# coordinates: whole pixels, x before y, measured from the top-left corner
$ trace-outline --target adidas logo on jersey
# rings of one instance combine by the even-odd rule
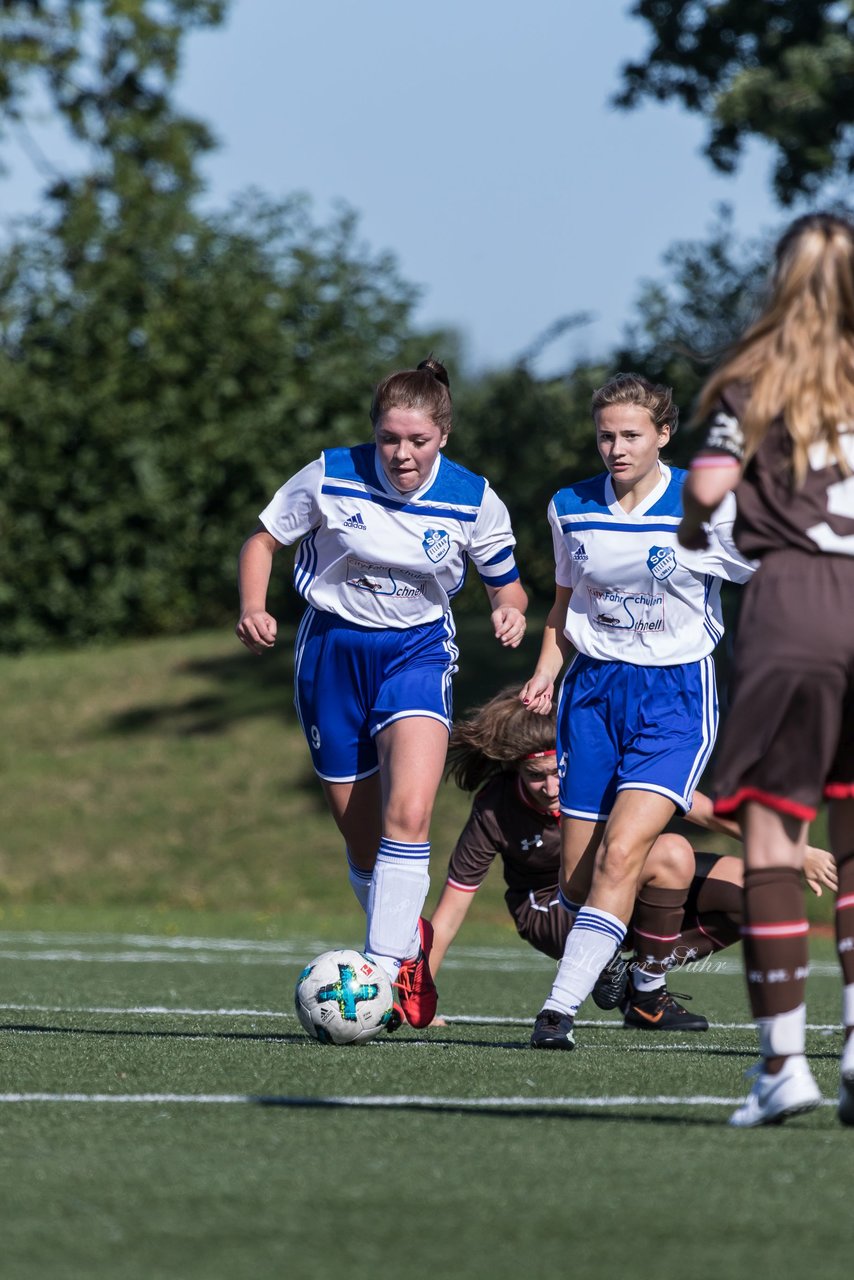
[[[579,562],[589,560],[585,550],[584,544],[580,543],[576,550],[572,553],[572,559]]]
[[[366,526],[360,513],[358,512],[347,519],[344,523],[345,528],[366,530]]]

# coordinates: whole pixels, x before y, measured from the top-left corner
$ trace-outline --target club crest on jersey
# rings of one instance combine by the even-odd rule
[[[448,553],[451,546],[450,534],[440,529],[427,529],[422,540],[422,544],[429,559],[434,563],[439,563]]]
[[[671,575],[677,566],[675,551],[670,547],[662,547],[654,546],[650,548],[647,564],[654,577],[659,580],[665,580]]]

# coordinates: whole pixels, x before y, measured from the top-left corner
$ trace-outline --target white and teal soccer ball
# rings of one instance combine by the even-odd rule
[[[362,952],[349,949],[327,951],[318,956],[303,969],[296,983],[295,1002],[297,1017],[308,1035],[322,1043],[339,1045],[363,1043],[375,1037],[388,1023],[392,1016],[393,1000],[391,983],[385,971]]]

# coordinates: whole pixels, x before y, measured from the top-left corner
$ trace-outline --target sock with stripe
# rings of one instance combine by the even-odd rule
[[[804,1006],[805,984],[808,971],[808,928],[804,906],[804,894],[800,871],[790,867],[745,869],[743,941],[745,969],[751,1008],[760,1031],[760,1047],[767,1071],[773,1073],[779,1070],[787,1056],[804,1053],[805,1044],[805,1016],[801,1019],[799,1011]]]
[[[352,862],[349,849],[347,849],[348,876],[349,882],[356,898],[363,910],[367,913],[369,896],[373,873],[359,868]]]
[[[646,885],[639,891],[632,918],[636,960],[632,975],[633,984],[636,990],[654,990],[664,985],[665,975],[678,961],[684,910],[688,888],[670,889]]]
[[[367,911],[366,952],[386,970],[393,982],[396,978],[401,962],[417,954],[420,944],[418,922],[429,888],[429,869],[430,843],[409,843],[384,838],[381,842],[371,882]]]
[[[590,994],[602,970],[622,943],[626,932],[626,925],[616,917],[599,909],[585,906],[579,912],[568,936],[552,990],[543,1007],[574,1016],[582,1003]]]

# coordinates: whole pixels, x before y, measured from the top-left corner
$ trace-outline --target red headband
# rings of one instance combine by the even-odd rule
[[[545,750],[532,752],[523,757],[524,760],[540,758],[542,757],[556,755],[556,749],[549,749]]]

